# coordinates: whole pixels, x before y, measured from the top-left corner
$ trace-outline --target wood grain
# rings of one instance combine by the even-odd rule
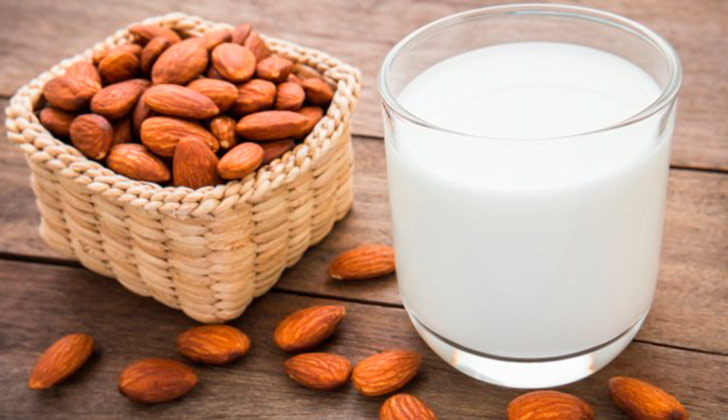
[[[375,80],[378,67],[387,51],[405,35],[425,23],[455,12],[503,2],[490,1],[419,1],[415,0],[342,2],[334,0],[322,0],[301,2],[256,0],[241,2],[230,0],[182,3],[174,0],[116,2],[27,0],[20,2],[2,2],[0,17],[0,57],[4,65],[0,83],[0,95],[9,95],[20,86],[61,59],[73,55],[107,36],[112,28],[119,28],[145,17],[177,10],[211,19],[233,23],[249,21],[265,33],[324,50],[363,70],[364,80],[361,102],[354,121],[354,129],[357,134],[382,136],[381,118]],[[728,50],[728,2],[717,0],[686,1],[680,0],[644,1],[616,0],[606,3],[598,0],[572,1],[559,2],[602,8],[642,22],[671,41],[681,55],[685,74],[672,160],[673,165],[728,170],[728,68],[725,64],[725,55]]]
[[[251,336],[251,352],[239,362],[227,367],[195,367],[200,377],[200,385],[181,400],[154,406],[131,403],[117,393],[116,380],[122,368],[139,357],[179,357],[173,348],[176,334],[195,324],[182,314],[128,293],[115,283],[81,269],[0,261],[0,328],[0,382],[4,391],[0,394],[0,417],[57,419],[78,418],[110,419],[115,418],[191,419],[200,418],[255,418],[276,419],[309,418],[341,419],[374,418],[383,398],[360,397],[350,385],[337,392],[323,393],[302,388],[285,377],[281,366],[286,356],[272,344],[271,334],[277,322],[293,309],[332,301],[274,292],[253,304],[247,316],[233,322]],[[520,393],[478,382],[455,371],[427,349],[411,327],[403,309],[346,303],[348,314],[332,339],[320,349],[347,356],[354,363],[375,352],[392,348],[411,348],[424,354],[423,369],[406,390],[428,401],[442,418],[462,419],[467,418],[502,419],[507,402]],[[610,402],[606,386],[608,378],[615,375],[632,375],[652,381],[674,393],[685,403],[693,418],[705,420],[722,420],[726,405],[723,372],[728,371],[728,358],[638,343],[634,343],[612,364],[596,375],[564,389],[582,397],[594,405],[600,418],[627,420]],[[63,385],[45,392],[34,392],[26,388],[27,376],[38,355],[57,337],[71,331],[83,331],[95,337],[98,350],[89,364]]]

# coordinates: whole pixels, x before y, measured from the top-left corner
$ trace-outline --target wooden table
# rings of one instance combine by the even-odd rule
[[[362,243],[390,241],[390,227],[375,73],[385,53],[399,38],[427,21],[489,2],[439,1],[247,1],[198,2],[130,0],[117,3],[82,1],[26,0],[0,3],[0,107],[4,108],[15,89],[56,62],[83,49],[130,22],[175,10],[233,23],[249,21],[265,33],[327,51],[362,69],[365,89],[355,118],[356,202],[350,215],[320,244],[309,251],[300,263],[285,273],[278,286],[254,303],[241,318],[232,322],[250,335],[254,347],[243,360],[229,367],[197,367],[202,383],[181,401],[148,407],[130,403],[116,392],[116,379],[123,366],[140,357],[175,357],[174,336],[196,322],[149,299],[133,295],[111,280],[88,272],[77,263],[59,258],[42,243],[35,229],[39,220],[22,155],[0,140],[0,411],[0,418],[199,418],[334,419],[374,418],[383,399],[360,397],[350,386],[333,393],[314,392],[296,385],[284,376],[281,365],[286,356],[272,345],[271,335],[276,322],[291,310],[313,304],[337,302],[346,306],[350,314],[338,333],[322,349],[348,355],[354,362],[380,349],[409,347],[424,353],[424,369],[406,389],[428,401],[443,419],[503,419],[506,403],[520,392],[483,384],[456,372],[427,349],[410,326],[398,297],[395,277],[344,285],[327,280],[325,268],[336,253]],[[562,388],[591,402],[602,419],[626,419],[610,402],[605,382],[613,375],[632,375],[657,383],[681,398],[695,419],[726,419],[728,411],[728,6],[727,0],[597,1],[574,2],[601,7],[645,23],[668,38],[680,52],[686,72],[673,153],[660,279],[652,311],[637,339],[613,363],[592,377]],[[90,363],[64,385],[41,394],[26,389],[27,376],[39,353],[56,338],[70,331],[85,331],[97,339],[99,351]]]

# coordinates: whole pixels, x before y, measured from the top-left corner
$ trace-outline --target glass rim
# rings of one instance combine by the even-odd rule
[[[511,141],[526,140],[560,140],[587,136],[620,128],[642,121],[657,113],[674,102],[681,86],[683,73],[678,53],[666,39],[644,25],[617,14],[589,7],[558,4],[534,3],[490,6],[469,10],[446,16],[426,24],[409,33],[388,52],[380,67],[377,79],[378,90],[384,106],[406,121],[425,128],[470,138]],[[669,73],[669,81],[656,100],[631,116],[614,124],[588,131],[560,136],[524,138],[511,138],[477,135],[465,133],[439,126],[423,119],[411,113],[392,95],[387,78],[393,63],[405,47],[425,34],[450,25],[459,20],[475,19],[483,15],[504,15],[511,14],[558,16],[580,19],[613,26],[617,29],[631,32],[649,43],[660,52],[668,65]]]

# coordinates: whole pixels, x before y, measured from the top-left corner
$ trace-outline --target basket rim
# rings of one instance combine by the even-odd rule
[[[40,101],[42,88],[47,81],[64,73],[66,68],[77,61],[90,61],[93,51],[130,42],[132,38],[128,28],[138,23],[163,25],[190,36],[199,35],[212,29],[233,28],[231,24],[212,22],[196,16],[175,12],[164,15],[151,17],[138,22],[134,22],[114,32],[103,41],[70,58],[64,59],[23,86],[11,97],[6,112],[6,126],[9,141],[18,145],[24,150],[29,160],[56,174],[80,184],[91,190],[89,194],[99,194],[132,207],[177,218],[205,218],[224,213],[243,203],[259,203],[284,184],[290,184],[302,173],[310,170],[315,161],[326,157],[347,130],[361,90],[361,73],[353,67],[321,51],[260,34],[271,50],[296,62],[312,67],[328,81],[336,85],[333,99],[323,117],[303,142],[279,158],[260,168],[242,179],[229,181],[224,184],[193,189],[186,187],[162,186],[156,183],[134,180],[116,173],[100,162],[87,158],[71,144],[55,138],[40,122],[35,114],[36,107]]]

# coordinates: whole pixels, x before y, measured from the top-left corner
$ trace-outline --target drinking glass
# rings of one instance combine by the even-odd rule
[[[635,336],[649,311],[657,279],[671,142],[682,75],[679,58],[669,43],[645,26],[617,15],[593,9],[565,5],[523,4],[482,8],[446,17],[421,27],[401,40],[386,56],[377,79],[383,106],[386,156],[399,290],[415,329],[434,352],[459,371],[483,381],[508,387],[533,388],[555,386],[579,380],[597,371],[617,356]],[[635,93],[654,86],[654,96],[636,95],[646,102],[637,109],[621,108],[619,98],[602,98],[611,105],[580,113],[581,107],[570,103],[590,96],[590,91]],[[548,84],[551,77],[561,83],[512,100],[513,89],[532,89],[533,79]],[[472,91],[472,96],[450,103],[452,90]],[[492,57],[491,51],[500,59],[481,66],[479,57]],[[619,119],[594,125],[612,111]],[[568,108],[576,117],[562,120],[561,110]],[[506,91],[507,101],[489,101]],[[574,80],[563,85],[564,73]],[[436,70],[448,62],[448,72]]]

